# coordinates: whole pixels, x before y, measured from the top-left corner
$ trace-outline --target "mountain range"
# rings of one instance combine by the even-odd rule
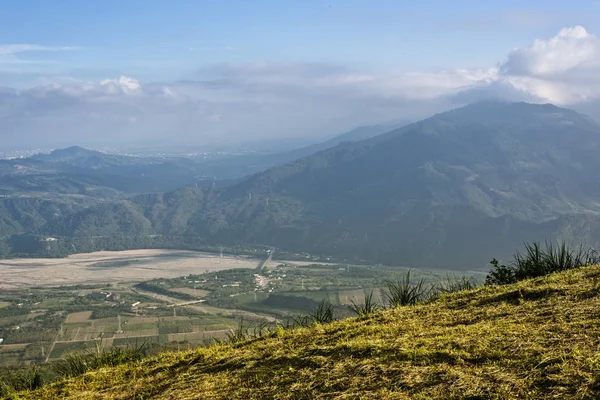
[[[340,141],[335,145],[289,163],[271,168],[224,187],[183,188],[169,193],[147,194],[87,206],[73,212],[68,212],[40,227],[40,231],[59,236],[136,235],[195,235],[219,242],[266,244],[292,251],[303,251],[357,261],[361,260],[401,265],[465,268],[482,267],[493,257],[506,257],[524,241],[564,238],[593,245],[600,241],[600,182],[597,177],[600,165],[600,125],[587,116],[548,104],[484,102],[449,111],[409,125],[383,133],[354,142]]]

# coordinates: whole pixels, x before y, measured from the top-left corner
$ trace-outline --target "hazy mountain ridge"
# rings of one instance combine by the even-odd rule
[[[267,196],[271,205],[295,199],[303,204],[300,215],[285,221],[286,227],[264,224],[259,240],[271,240],[300,248],[299,243],[327,252],[359,254],[388,261],[395,259],[413,263],[439,263],[454,252],[447,262],[457,261],[456,246],[476,243],[493,251],[493,247],[481,244],[481,231],[498,247],[509,249],[519,245],[527,236],[516,235],[509,239],[514,229],[499,221],[512,221],[531,236],[549,238],[566,229],[561,221],[566,214],[589,221],[600,209],[596,200],[600,192],[594,172],[600,166],[597,160],[600,132],[598,125],[585,116],[549,105],[482,103],[438,115],[434,117],[359,143],[344,144],[288,165],[272,169],[256,175],[243,183],[224,190],[225,214],[229,206],[247,208],[243,214],[264,222]],[[463,243],[447,246],[455,234],[464,238]],[[233,235],[240,225],[238,218],[229,233]],[[488,227],[501,226],[500,234],[489,231]],[[293,238],[285,240],[282,233],[291,234]],[[249,226],[258,223],[248,216]],[[253,196],[254,202],[240,199]]]
[[[291,163],[259,173],[238,184],[217,190],[179,191],[170,196],[182,197],[177,204],[166,206],[160,198],[137,197],[132,201],[150,223],[155,233],[181,231],[227,242],[266,243],[288,249],[311,251],[342,257],[418,265],[480,264],[491,254],[510,252],[524,240],[554,238],[570,230],[573,224],[582,226],[579,236],[591,242],[600,239],[592,221],[598,220],[600,188],[594,172],[599,170],[600,126],[587,117],[555,106],[518,103],[481,103],[444,113],[376,137],[353,143],[345,143]],[[179,221],[176,229],[164,222],[174,219]],[[466,247],[477,248],[467,254],[462,250]]]
[[[215,241],[267,244],[295,251],[306,251],[344,258],[398,264],[434,266],[484,266],[491,256],[507,256],[524,241],[551,239],[561,237],[594,245],[600,241],[596,222],[600,222],[600,185],[594,172],[600,170],[600,126],[589,118],[575,112],[550,105],[487,102],[476,104],[440,114],[419,122],[359,142],[345,142],[307,157],[256,174],[236,184],[220,188],[181,189],[167,194],[141,195],[116,204],[101,205],[77,212],[55,223],[49,233],[58,232],[62,235],[196,235]]]
[[[76,146],[55,150],[48,154],[38,154],[28,158],[0,160],[0,194],[31,193],[41,193],[48,192],[64,194],[76,194],[90,196],[97,198],[112,198],[123,197],[119,193],[127,194],[171,191],[181,187],[200,185],[211,186],[215,179],[220,179],[219,185],[228,184],[226,180],[238,180],[247,175],[278,165],[293,161],[297,159],[334,146],[343,141],[355,140],[376,135],[394,127],[383,125],[361,127],[323,142],[281,153],[222,156],[211,159],[193,159],[182,157],[138,157],[109,154]]]
[[[239,178],[241,174],[298,158],[302,155],[333,146],[342,141],[372,136],[388,128],[382,125],[361,127],[323,142],[288,152],[265,155],[230,157],[213,162],[200,162],[185,158],[136,157],[108,154],[75,146],[25,158],[0,161],[0,196],[6,196],[0,207],[0,237],[24,233],[47,234],[67,236],[80,235],[110,235],[116,231],[128,233],[146,234],[153,231],[177,235],[188,233],[197,236],[194,227],[205,217],[196,216],[198,203],[202,198],[202,191],[192,189],[198,182],[201,173],[231,175]],[[31,208],[31,202],[44,203],[44,209],[64,208],[68,204],[70,212],[60,213],[56,216]],[[92,205],[105,200],[119,199],[143,192],[157,193],[140,195],[131,201],[123,200],[113,204],[101,204],[89,210],[80,204]],[[218,212],[211,221],[208,230],[212,232],[220,229]],[[212,188],[213,180],[204,179],[200,184]],[[29,218],[35,218],[35,223],[21,223]],[[187,188],[168,193],[163,192],[187,186]],[[256,160],[268,160],[257,165]],[[227,183],[215,182],[217,187]],[[24,215],[21,209],[28,210]]]

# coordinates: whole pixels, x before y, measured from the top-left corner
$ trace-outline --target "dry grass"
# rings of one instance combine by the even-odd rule
[[[90,317],[91,317],[92,311],[84,311],[80,312],[77,312],[71,313],[67,316],[66,323],[81,323],[89,321]]]
[[[600,399],[600,267],[587,267],[502,287],[487,287],[446,295],[433,302],[410,307],[401,307],[360,318],[288,331],[278,330],[269,337],[233,345],[221,345],[180,353],[167,353],[137,362],[91,372],[81,377],[51,385],[32,393],[24,393],[23,398],[38,399],[334,399]]]

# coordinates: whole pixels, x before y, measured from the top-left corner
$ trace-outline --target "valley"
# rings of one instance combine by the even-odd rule
[[[600,22],[600,1],[507,2],[221,1],[9,1],[2,2],[0,34],[0,400],[86,399],[277,400],[593,400],[600,399]]]
[[[192,160],[140,158],[109,155],[75,147],[16,161],[0,161],[0,367],[4,371],[39,371],[47,383],[55,380],[66,362],[144,352],[145,357],[178,350],[193,351],[263,336],[379,312],[399,304],[412,306],[442,298],[452,291],[469,290],[488,282],[492,257],[495,282],[514,282],[523,276],[536,277],[539,271],[514,273],[495,258],[506,259],[525,241],[555,241],[594,245],[600,242],[598,192],[595,175],[585,171],[598,167],[600,125],[575,112],[548,105],[482,103],[461,108],[383,134],[384,127],[353,131],[345,136],[359,141],[328,142],[261,159],[247,154],[221,164],[223,176],[244,170],[261,172],[230,180],[207,179],[207,165]],[[597,252],[590,250],[575,265],[598,263]],[[393,293],[409,297],[392,300]]]
[[[322,300],[334,305],[338,319],[351,315],[349,306],[364,300],[365,295],[373,293],[377,302],[383,303],[381,288],[386,279],[393,279],[407,269],[398,267],[340,264],[300,260],[279,260],[274,248],[259,257],[176,250],[149,249],[75,254],[65,258],[45,259],[7,259],[0,262],[0,366],[15,366],[33,363],[51,363],[68,354],[91,351],[99,346],[108,349],[142,344],[156,350],[171,348],[196,348],[225,338],[242,323],[252,326],[271,326],[276,323],[287,324],[296,316],[309,312]],[[415,278],[431,283],[437,282],[449,276],[459,276],[459,271],[413,271]],[[482,281],[484,274],[472,273],[474,281]]]

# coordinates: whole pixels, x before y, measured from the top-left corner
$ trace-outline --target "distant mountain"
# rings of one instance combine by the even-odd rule
[[[55,150],[48,154],[38,154],[31,157],[32,159],[45,161],[52,162],[64,162],[95,157],[96,158],[101,158],[105,155],[100,152],[86,149],[78,146],[73,146],[63,149],[59,149]]]
[[[77,194],[99,198],[115,198],[126,194],[170,191],[188,185],[195,185],[202,176],[202,167],[188,159],[164,159],[152,157],[135,157],[107,154],[75,146],[64,149],[55,150],[48,154],[39,154],[28,158],[8,160],[0,160],[0,194],[55,195]]]
[[[299,159],[339,145],[340,143],[358,141],[373,137],[393,130],[405,125],[406,123],[399,122],[394,124],[363,126],[321,142],[298,148],[293,150],[268,154],[255,154],[233,157],[223,158],[203,163],[208,174],[212,174],[220,179],[238,179],[251,174],[263,171],[272,167],[289,163]]]
[[[159,159],[134,157],[120,155],[108,154],[93,150],[86,149],[78,146],[73,146],[63,149],[57,149],[48,154],[38,154],[29,158],[33,160],[51,163],[59,163],[69,167],[96,169],[133,165],[153,164],[161,161]]]
[[[186,191],[171,195],[177,202],[166,202],[164,197],[138,197],[129,203],[136,219],[145,218],[144,228],[160,234],[177,232],[204,236],[219,241],[269,244],[291,250],[315,252],[350,259],[365,259],[395,264],[464,267],[482,266],[492,257],[506,256],[525,240],[564,238],[592,242],[600,240],[600,182],[597,177],[600,170],[600,125],[584,115],[551,105],[487,102],[453,110],[363,141],[344,143],[291,163],[259,173],[240,183],[218,190]],[[96,233],[128,232],[128,226],[116,221],[108,231],[94,223],[96,217],[93,208],[68,229],[85,235],[87,229]]]
[[[396,123],[398,124],[381,125],[365,126],[359,127],[343,134],[334,137],[326,141],[314,144],[286,152],[265,157],[266,160],[270,160],[275,164],[281,164],[293,161],[319,152],[336,146],[344,142],[352,142],[364,140],[384,133],[392,131],[402,126],[406,125],[406,123]]]

